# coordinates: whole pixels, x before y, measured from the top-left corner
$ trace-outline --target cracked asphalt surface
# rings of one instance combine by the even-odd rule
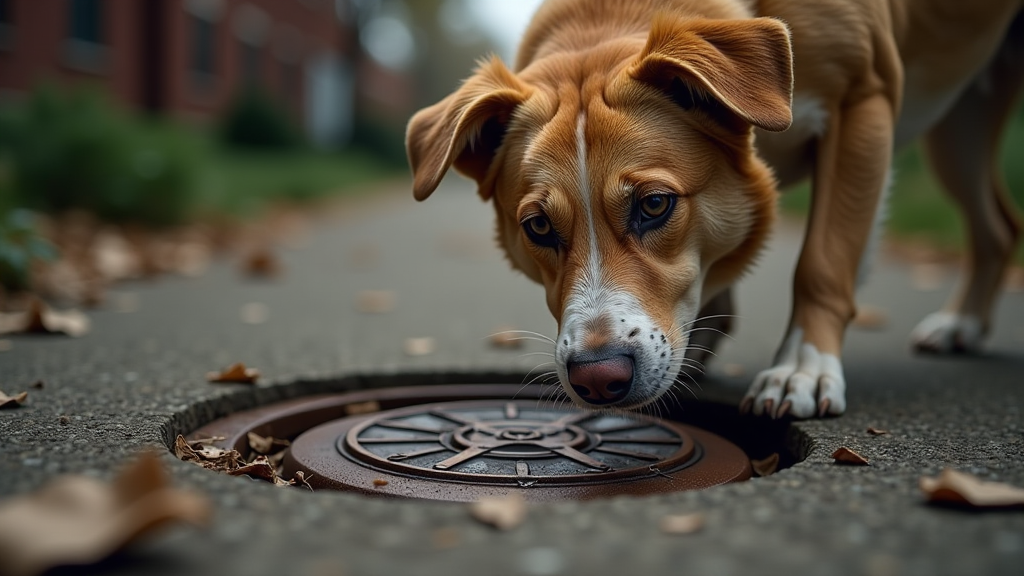
[[[859,300],[885,308],[888,322],[881,330],[850,330],[844,356],[850,408],[844,417],[793,424],[811,450],[805,460],[772,476],[698,492],[532,506],[524,526],[502,533],[471,520],[464,505],[375,499],[340,493],[311,493],[213,473],[165,456],[175,484],[208,494],[216,509],[209,529],[174,528],[96,566],[58,569],[60,574],[524,574],[820,574],[851,575],[1018,574],[1024,563],[1024,511],[979,512],[927,506],[917,487],[918,478],[950,467],[1024,487],[1024,293],[1008,293],[1001,299],[987,353],[979,358],[912,357],[906,338],[918,319],[939,306],[953,286],[954,275],[941,276],[937,291],[914,290],[907,265],[882,258]],[[490,348],[486,336],[505,325],[551,335],[556,327],[543,302],[543,290],[510,269],[492,242],[492,208],[478,200],[466,183],[450,179],[427,203],[415,204],[405,183],[391,185],[316,219],[302,248],[283,249],[284,275],[274,282],[244,280],[232,262],[218,262],[204,277],[119,285],[113,294],[134,293],[140,305],[137,312],[95,311],[92,331],[83,338],[13,337],[10,351],[0,352],[0,390],[17,393],[39,378],[46,382],[21,409],[0,411],[0,498],[26,492],[65,472],[109,478],[139,447],[160,445],[225,413],[289,397],[366,385],[359,375],[382,375],[374,384],[401,384],[405,373],[517,376],[542,364],[547,347],[535,341],[517,352]],[[801,231],[781,224],[769,252],[739,288],[737,333],[725,345],[696,394],[713,402],[737,403],[754,373],[768,364],[786,323],[791,276]],[[203,374],[237,360],[259,368],[264,376],[257,387],[207,384]],[[687,536],[662,534],[657,523],[664,514],[697,511],[707,515],[704,530]],[[398,306],[389,314],[360,314],[354,304],[360,290],[393,289]],[[868,467],[837,466],[828,455],[844,444],[870,459]],[[435,353],[411,358],[402,351],[406,337],[435,337]],[[240,321],[240,308],[253,301],[269,307],[268,322],[251,326]],[[868,426],[888,429],[889,435],[869,436]]]

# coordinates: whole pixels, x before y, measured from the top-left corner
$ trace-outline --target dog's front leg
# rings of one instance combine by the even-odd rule
[[[890,96],[879,93],[832,112],[828,128],[817,148],[811,214],[795,276],[792,313],[787,334],[776,356],[774,366],[757,375],[742,404],[741,410],[778,417],[788,414],[801,418],[841,414],[845,409],[845,384],[840,355],[845,328],[855,313],[854,290],[861,258],[869,237],[891,159],[895,107]]]

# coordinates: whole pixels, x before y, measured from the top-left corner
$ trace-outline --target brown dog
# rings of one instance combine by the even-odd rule
[[[565,393],[580,405],[634,409],[650,403],[672,387],[698,334],[694,328],[699,313],[728,303],[729,288],[751,264],[769,232],[778,185],[813,177],[813,205],[795,277],[791,321],[773,366],[757,375],[742,407],[757,414],[807,416],[843,413],[846,401],[840,353],[845,328],[855,312],[854,291],[880,212],[894,147],[923,134],[941,181],[964,210],[972,242],[966,286],[943,311],[925,318],[912,337],[917,348],[941,352],[976,348],[987,329],[998,286],[1020,230],[993,164],[1000,133],[1024,78],[1024,2],[1020,0],[629,0],[551,0],[540,8],[522,41],[514,73],[495,58],[483,64],[453,95],[413,116],[406,143],[418,201],[430,196],[450,166],[477,181],[480,194],[496,208],[498,238],[514,266],[545,286],[548,307],[560,324],[555,350],[556,369]]]

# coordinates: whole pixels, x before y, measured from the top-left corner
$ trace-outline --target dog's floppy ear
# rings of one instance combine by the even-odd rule
[[[793,79],[791,42],[787,27],[779,20],[768,18],[736,20],[680,19],[660,14],[653,22],[646,46],[629,71],[632,77],[668,92],[681,105],[688,108],[707,104],[720,107],[750,124],[771,131],[784,131],[792,122],[791,104]]]
[[[529,97],[532,90],[496,58],[480,64],[474,74],[455,92],[436,104],[420,111],[411,118],[406,131],[406,148],[414,178],[414,195],[417,200],[424,200],[436,189],[447,170],[453,166],[462,173],[480,182],[484,180],[496,151],[504,135],[506,125],[514,109]],[[485,195],[489,192],[480,190]]]

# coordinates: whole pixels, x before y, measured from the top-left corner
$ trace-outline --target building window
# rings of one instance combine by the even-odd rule
[[[68,0],[69,28],[64,50],[65,62],[69,67],[82,71],[99,74],[105,72],[107,56],[104,44],[102,20],[104,13],[102,0]]]
[[[102,44],[101,9],[101,0],[70,0],[70,31],[69,35],[71,39],[98,44]]]
[[[191,53],[191,68],[194,86],[200,91],[207,92],[213,89],[215,81],[216,69],[216,54],[215,50],[216,36],[216,23],[198,16],[192,16]]]

